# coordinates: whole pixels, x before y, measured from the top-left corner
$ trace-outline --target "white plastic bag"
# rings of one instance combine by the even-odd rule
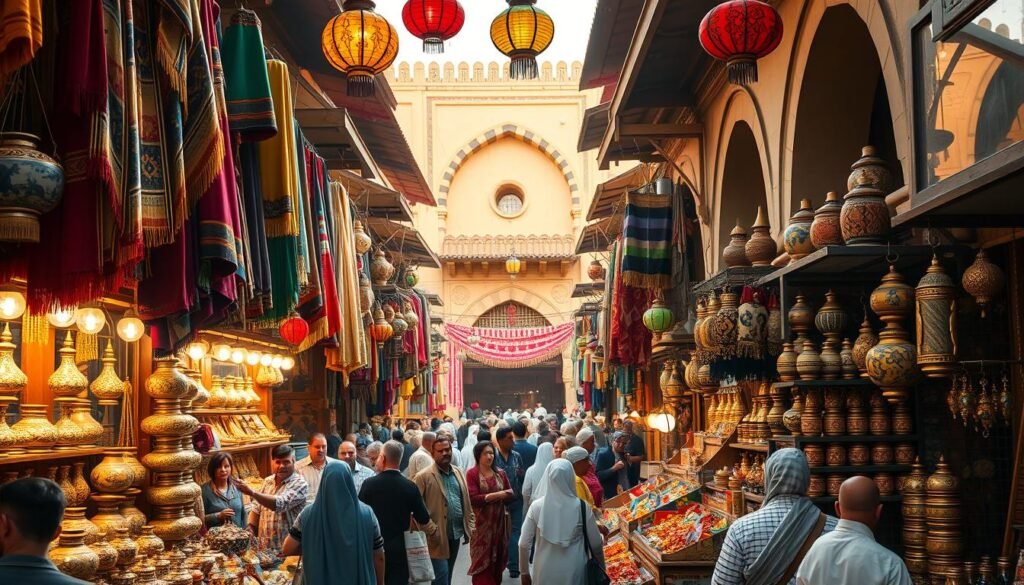
[[[421,531],[409,531],[404,533],[404,539],[409,572],[409,583],[432,582],[435,577],[428,547],[425,533]]]

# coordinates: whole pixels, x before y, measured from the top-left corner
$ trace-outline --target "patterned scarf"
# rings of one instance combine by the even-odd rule
[[[662,289],[671,287],[672,231],[672,198],[664,195],[630,192],[627,196],[627,203],[624,222],[624,239],[625,249],[622,265],[623,283],[628,286],[649,289]]]
[[[139,9],[136,44],[143,106],[142,133],[143,186],[142,205],[143,225],[146,247],[153,247],[173,241],[198,200],[221,172],[225,155],[225,140],[219,124],[212,74],[197,3],[186,0],[158,0],[154,2],[135,2]]]

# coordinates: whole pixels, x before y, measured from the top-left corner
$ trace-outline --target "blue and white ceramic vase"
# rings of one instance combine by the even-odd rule
[[[24,133],[0,133],[0,241],[37,243],[40,237],[39,216],[55,209],[62,197],[64,185],[64,169],[56,160],[38,150],[39,137]]]

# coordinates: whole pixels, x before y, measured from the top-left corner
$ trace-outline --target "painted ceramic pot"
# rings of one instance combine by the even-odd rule
[[[809,467],[819,467],[824,466],[826,459],[826,450],[824,446],[820,445],[804,445],[803,450],[805,456]]]
[[[73,529],[68,531],[62,531],[59,540],[58,546],[49,552],[49,557],[59,571],[69,576],[88,581],[94,578],[99,567],[100,560],[98,555],[85,544],[84,540],[85,532],[80,529]]]
[[[913,464],[916,458],[916,449],[913,444],[905,443],[900,443],[895,445],[894,450],[894,460],[896,464],[903,465],[909,465]]]
[[[64,179],[63,169],[56,160],[38,150],[39,138],[30,134],[8,132],[0,134],[0,241],[35,243],[39,241],[39,217],[57,207],[63,195]]]
[[[793,435],[800,435],[801,431],[801,419],[803,407],[803,400],[799,389],[793,388],[793,398],[792,407],[783,414],[783,423],[786,428]]]
[[[882,279],[880,284],[872,292],[869,298],[869,303],[872,310],[885,324],[902,319],[910,315],[914,307],[915,295],[915,289],[907,284],[900,273],[896,269],[894,265],[890,265],[889,271]]]
[[[847,462],[847,449],[841,444],[833,443],[828,445],[826,452],[826,466],[845,466]]]
[[[777,244],[770,234],[770,226],[763,208],[759,205],[756,219],[751,229],[751,235],[744,245],[745,255],[752,266],[769,266],[777,255]]]
[[[825,203],[815,211],[814,217],[810,229],[811,240],[814,246],[819,249],[831,245],[840,245],[844,244],[840,223],[840,216],[842,205],[836,192],[827,192]]]
[[[841,377],[842,369],[842,359],[840,355],[836,350],[832,342],[825,342],[819,355],[821,366],[820,374],[822,379],[827,380],[836,380]]]
[[[372,244],[372,239],[366,232],[361,221],[357,220],[353,222],[354,244],[356,253],[360,255],[365,254],[370,248]]]
[[[21,438],[17,446],[26,448],[30,453],[45,453],[57,443],[58,437],[56,428],[48,419],[46,405],[20,403],[21,419],[11,427],[12,431],[19,434]]]
[[[127,520],[129,527],[129,533],[133,536],[139,535],[143,526],[147,524],[147,519],[143,512],[136,507],[135,500],[141,494],[141,490],[137,488],[131,488],[124,492],[125,499],[119,506],[119,511],[123,517]]]
[[[129,536],[127,527],[121,527],[115,530],[113,539],[108,536],[108,540],[113,548],[117,551],[118,555],[117,565],[123,567],[131,565],[135,560],[139,552],[138,546]]]
[[[738,218],[736,224],[730,233],[730,243],[723,249],[722,256],[722,260],[726,267],[747,266],[751,265],[745,250],[745,246],[748,240],[746,231],[740,224]]]
[[[589,265],[587,273],[589,278],[593,281],[604,281],[605,270],[602,264],[597,260],[593,260]]]
[[[829,496],[838,497],[841,485],[846,480],[846,476],[839,474],[829,474],[826,479],[826,489]]]
[[[917,380],[919,372],[916,362],[916,348],[902,329],[893,329],[885,328],[881,334],[879,343],[869,351],[866,357],[866,367],[868,375],[872,382],[881,388],[885,397],[892,402],[898,402],[907,398],[907,389]]]
[[[861,444],[853,444],[848,448],[847,453],[849,464],[853,466],[860,466],[867,465],[870,460],[870,450],[867,445]]]
[[[866,357],[869,350],[873,347],[878,344],[878,337],[873,330],[866,314],[859,330],[859,334],[853,345],[852,352],[852,357],[857,368],[861,373],[861,377],[867,377],[866,370]]]
[[[363,272],[359,272],[359,297],[360,309],[362,313],[368,313],[372,308],[375,298],[371,283],[368,277]]]
[[[859,372],[853,353],[853,343],[848,339],[842,340],[842,348],[840,352],[841,366],[841,374],[843,379],[851,380],[858,378]]]
[[[892,446],[887,443],[878,443],[873,445],[871,451],[871,459],[873,465],[892,465],[894,458],[894,454]]]
[[[808,332],[813,324],[815,319],[815,314],[812,308],[806,302],[804,295],[797,294],[795,300],[788,313],[788,322],[792,331],[799,334]]]
[[[374,253],[373,258],[370,263],[370,272],[372,281],[374,285],[381,286],[387,285],[388,281],[394,274],[395,268],[386,258],[382,248],[378,248],[378,250]]]
[[[796,368],[799,374],[800,380],[810,381],[819,379],[822,369],[822,361],[812,342],[808,341],[803,345],[803,350],[796,359]]]
[[[863,147],[861,157],[851,165],[851,171],[847,183],[847,190],[851,191],[858,186],[867,185],[881,190],[886,193],[890,192],[892,185],[892,175],[885,160],[878,156],[875,146],[868,145]]]
[[[792,260],[798,260],[815,251],[810,235],[810,228],[814,217],[814,213],[809,199],[803,199],[799,210],[790,218],[790,223],[783,233],[783,248]]]
[[[74,471],[72,477],[72,482],[75,488],[77,497],[74,506],[82,506],[86,503],[91,492],[91,489],[84,476],[84,462],[77,462],[73,464]]]
[[[806,391],[804,402],[804,406],[801,415],[801,433],[806,436],[820,436],[823,430],[821,413],[823,404],[821,390],[816,388],[811,388]]]
[[[840,215],[840,224],[843,240],[848,245],[880,245],[886,242],[891,231],[891,223],[889,209],[885,201],[885,191],[866,185],[859,185],[845,195]]]
[[[154,530],[152,526],[147,525],[142,527],[140,536],[135,541],[138,547],[139,552],[145,554],[150,557],[156,556],[164,551],[165,547],[163,540],[154,534]]]
[[[793,345],[788,341],[783,344],[783,350],[777,359],[777,370],[781,381],[793,381],[799,378],[799,374],[796,367],[797,354],[793,349]]]
[[[839,337],[847,326],[848,318],[846,313],[836,299],[836,294],[831,289],[825,293],[826,300],[815,316],[814,321],[816,327],[826,338],[837,341]]]
[[[86,508],[84,507],[69,507],[65,509],[64,517],[61,523],[62,531],[80,529],[85,532],[84,543],[91,544],[97,541],[104,532],[94,523],[90,520],[86,518]]]

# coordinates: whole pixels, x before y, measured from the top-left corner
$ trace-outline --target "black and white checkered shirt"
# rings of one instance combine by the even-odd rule
[[[760,509],[739,519],[729,528],[711,580],[711,585],[745,585],[744,571],[752,565],[769,542],[773,534],[800,496],[792,495],[781,495],[774,498]],[[831,532],[839,521],[831,516],[827,516],[824,532]],[[795,585],[795,579],[790,579],[790,585]]]

